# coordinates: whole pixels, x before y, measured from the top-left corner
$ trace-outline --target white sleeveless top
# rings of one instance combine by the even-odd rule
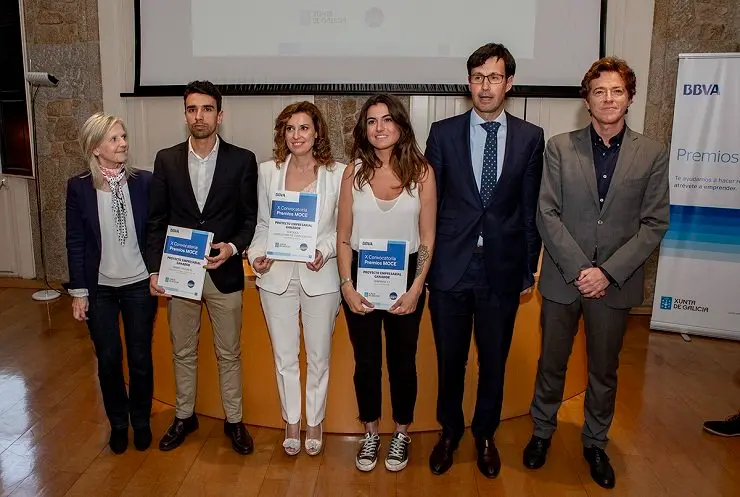
[[[405,240],[409,243],[409,254],[417,252],[419,245],[419,226],[420,202],[418,184],[411,189],[411,195],[405,188],[396,199],[388,201],[376,198],[369,184],[365,184],[361,190],[357,190],[353,182],[352,192],[353,196],[353,223],[350,243],[353,250],[358,250],[360,238],[374,239]],[[356,171],[362,166],[357,164]]]

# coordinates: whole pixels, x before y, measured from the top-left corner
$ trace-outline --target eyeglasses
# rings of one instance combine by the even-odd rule
[[[483,84],[484,80],[488,81],[490,85],[496,85],[501,84],[505,80],[505,76],[498,73],[494,73],[487,75],[480,74],[476,73],[469,76],[469,80],[470,84],[478,85]]]
[[[599,100],[605,100],[610,94],[612,98],[620,98],[626,95],[626,89],[622,87],[609,89],[601,88],[597,88],[592,91],[592,96]]]

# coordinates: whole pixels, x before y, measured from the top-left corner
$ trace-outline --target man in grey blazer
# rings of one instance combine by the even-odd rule
[[[558,410],[562,401],[567,363],[580,317],[584,317],[587,345],[589,379],[585,399],[585,421],[582,433],[584,456],[590,465],[592,478],[603,488],[613,488],[616,477],[604,450],[615,407],[618,361],[630,308],[643,302],[643,264],[660,242],[668,227],[669,208],[668,157],[664,146],[628,128],[624,117],[634,97],[636,84],[634,73],[622,59],[607,57],[594,63],[582,80],[581,95],[592,120],[586,128],[553,137],[547,144],[537,215],[537,225],[546,248],[540,275],[539,289],[543,297],[541,318],[542,344],[531,414],[535,431],[524,452],[524,465],[534,470],[544,465],[551,437],[556,428]]]

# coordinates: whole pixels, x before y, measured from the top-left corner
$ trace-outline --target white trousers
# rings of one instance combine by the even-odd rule
[[[328,385],[331,341],[340,301],[340,292],[335,292],[309,297],[304,291],[298,279],[291,279],[287,290],[280,295],[260,289],[261,304],[266,318],[274,355],[278,388],[282,410],[282,417],[287,423],[294,424],[301,420],[301,392],[299,358],[300,344],[299,310],[303,327],[304,343],[307,359],[306,404],[306,423],[310,426],[318,426],[324,420]]]

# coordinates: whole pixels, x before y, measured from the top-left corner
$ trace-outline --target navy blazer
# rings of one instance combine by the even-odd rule
[[[68,289],[80,289],[87,288],[91,299],[95,294],[97,289],[101,256],[101,237],[96,190],[93,185],[92,175],[88,172],[69,179],[67,185],[66,210],[66,238],[69,278]],[[131,202],[136,234],[140,251],[143,258],[146,245],[146,237],[149,190],[152,175],[150,171],[138,170],[127,181]]]
[[[472,257],[480,232],[484,235],[483,251],[489,286],[497,293],[519,292],[533,284],[541,249],[541,240],[536,227],[536,212],[543,165],[544,134],[541,128],[507,113],[507,137],[502,171],[488,205],[483,205],[472,167],[470,146],[470,111],[432,124],[426,147],[425,156],[434,169],[436,177],[438,206],[435,250],[428,277],[429,288],[441,290],[453,290],[462,277]]]

